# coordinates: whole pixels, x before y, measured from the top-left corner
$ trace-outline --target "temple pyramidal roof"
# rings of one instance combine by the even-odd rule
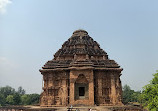
[[[89,36],[87,31],[83,30],[75,30],[72,35],[68,40],[64,42],[61,48],[54,54],[54,58],[46,63],[42,68],[44,69],[42,70],[51,69],[68,69],[74,67],[80,67],[78,68],[85,67],[91,67],[95,69],[100,68],[105,68],[119,69],[120,66],[113,60],[111,60],[109,59],[107,54],[104,50],[100,48],[100,46],[97,42],[93,40],[93,38]]]

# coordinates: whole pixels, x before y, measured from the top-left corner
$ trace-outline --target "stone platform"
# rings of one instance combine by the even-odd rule
[[[89,111],[90,107],[92,110],[93,111],[147,111],[142,109],[143,108],[132,106],[86,106],[74,107],[69,110],[69,107],[48,107],[32,106],[9,106],[5,107],[0,107],[0,111]]]

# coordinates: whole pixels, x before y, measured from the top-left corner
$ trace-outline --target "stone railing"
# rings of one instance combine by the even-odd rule
[[[2,106],[4,107],[0,107],[0,111],[26,111],[26,109],[29,109],[22,106]]]
[[[144,110],[144,109],[140,107],[130,106],[124,106],[122,107],[112,107],[108,108],[109,110],[114,111],[146,111],[148,110]]]
[[[3,106],[5,107],[0,107],[0,111],[56,111],[56,109],[54,108],[43,108],[37,107],[35,108],[31,106],[30,107],[28,106]]]

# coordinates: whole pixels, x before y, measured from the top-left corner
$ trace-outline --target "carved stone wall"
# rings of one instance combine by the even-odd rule
[[[68,97],[69,81],[69,73],[65,71],[50,71],[52,72],[43,73],[44,86],[43,88],[44,92],[41,95],[41,101],[40,101],[42,106],[51,106],[55,105],[60,106],[60,105],[64,106],[68,105]]]
[[[109,71],[95,71],[95,80],[94,78],[95,82],[95,96],[96,104],[111,104],[110,93],[111,95],[111,78],[108,72]]]

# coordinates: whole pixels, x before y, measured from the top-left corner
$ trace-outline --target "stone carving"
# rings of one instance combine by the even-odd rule
[[[100,48],[99,44],[91,38],[85,30],[76,30],[70,38],[63,44],[61,49],[56,52],[53,59],[49,61],[44,65],[40,71],[43,76],[44,83],[43,88],[43,93],[41,94],[40,103],[41,106],[63,106],[79,104],[90,105],[122,105],[122,89],[120,77],[122,69],[114,60],[109,59],[107,54],[104,50]]]

